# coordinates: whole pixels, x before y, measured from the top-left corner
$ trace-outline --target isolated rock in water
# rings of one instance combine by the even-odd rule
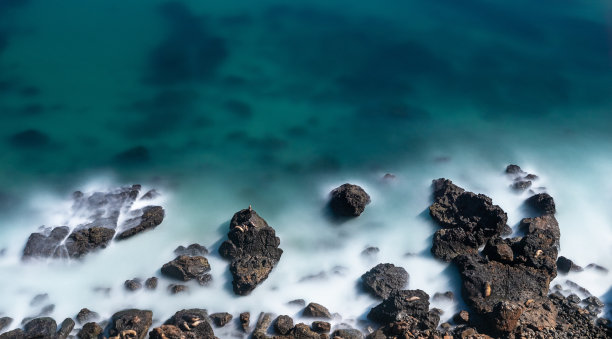
[[[284,335],[288,334],[294,326],[294,324],[293,320],[290,316],[286,315],[279,315],[274,322],[274,327],[275,331],[279,334]]]
[[[175,255],[181,255],[198,256],[202,256],[208,254],[209,252],[207,248],[201,245],[195,243],[193,244],[192,244],[187,247],[182,246],[178,246],[174,251]]]
[[[93,227],[85,229],[77,230],[71,233],[65,243],[68,254],[71,258],[80,258],[93,250],[106,248],[108,244],[112,239],[115,233],[113,229],[102,227]]]
[[[327,308],[317,303],[310,302],[305,308],[302,313],[302,316],[306,317],[332,319],[332,318],[331,314]]]
[[[89,322],[84,325],[82,329],[78,332],[77,336],[82,339],[98,339],[103,332],[104,331],[101,326],[94,322]]]
[[[99,314],[90,310],[86,308],[84,308],[80,310],[76,316],[77,322],[80,324],[88,323],[89,322],[98,320],[100,318]]]
[[[423,291],[418,290],[403,290],[394,292],[380,304],[371,309],[367,316],[371,320],[383,324],[405,320],[409,317],[413,317],[421,322],[427,321],[429,309],[429,295]]]
[[[363,288],[374,296],[384,299],[388,297],[392,292],[403,289],[407,285],[409,276],[404,268],[395,266],[395,265],[387,263],[388,264],[379,264],[361,276]]]
[[[513,164],[511,164],[507,166],[505,172],[508,174],[520,174],[524,173],[521,168],[517,165]]]
[[[47,234],[41,233],[32,233],[29,238],[24,249],[22,258],[25,259],[33,257],[49,257],[53,256],[57,253],[59,253],[59,247],[68,234],[69,232],[69,228],[65,226],[60,227],[56,227]]]
[[[134,278],[136,279],[127,280],[124,282],[124,286],[127,290],[131,291],[135,291],[141,289],[142,287],[142,283],[140,279]]]
[[[199,256],[192,257],[183,255],[177,257],[173,260],[163,265],[161,269],[162,274],[175,279],[186,281],[200,277],[210,270],[210,266],[206,258]]]
[[[213,321],[216,326],[221,327],[222,327],[229,323],[233,318],[232,314],[225,312],[221,312],[223,313],[215,313],[210,315],[210,319]]]
[[[556,214],[556,209],[555,205],[554,200],[549,194],[545,193],[539,193],[528,198],[525,202],[526,205],[532,208],[538,212],[544,215],[549,214]]]
[[[57,324],[54,319],[47,317],[40,318],[34,319],[25,324],[24,329],[25,334],[26,338],[51,338],[55,336],[57,328]]]
[[[516,180],[511,186],[514,190],[521,191],[523,191],[531,187],[532,183],[530,180]]]
[[[330,196],[329,206],[335,215],[341,217],[358,217],[365,209],[366,205],[370,203],[370,196],[359,186],[347,183],[338,187],[331,191]]]
[[[177,294],[187,292],[189,291],[189,287],[185,285],[181,284],[170,284],[168,287],[169,292],[172,294]]]
[[[208,321],[208,315],[206,310],[202,309],[187,309],[176,312],[169,320],[165,322],[165,325],[172,325],[181,330],[185,338],[215,339],[213,328]]]
[[[147,310],[130,309],[115,313],[112,317],[109,332],[111,336],[118,336],[121,338],[131,338],[144,339],[147,334],[147,332],[152,323],[152,312]]]
[[[276,266],[283,252],[279,247],[280,241],[272,227],[252,209],[250,207],[234,214],[230,223],[230,229],[227,240],[223,242],[219,249],[221,256],[232,260],[230,268],[233,278],[233,283],[234,292],[239,295],[247,295],[258,285],[267,278],[272,269]]]
[[[150,290],[153,290],[157,288],[158,284],[158,278],[156,277],[149,277],[145,282],[145,287]]]
[[[165,216],[165,210],[160,206],[147,206],[142,209],[142,215],[138,218],[133,219],[126,222],[129,227],[117,235],[117,240],[122,240],[147,230],[152,229],[156,227],[161,224]]]
[[[248,312],[244,312],[239,315],[239,321],[244,332],[248,332],[250,325],[250,313]]]
[[[443,260],[451,260],[455,255],[464,254],[471,248],[475,251],[493,236],[498,236],[503,233],[506,227],[507,215],[499,206],[492,204],[492,200],[485,195],[468,192],[452,183],[452,181],[445,179],[433,180],[434,202],[429,208],[430,216],[443,228],[450,229],[461,228],[464,232],[456,231],[449,233],[440,233],[434,237],[435,248],[432,253]],[[459,252],[453,255],[452,251],[456,248]]]

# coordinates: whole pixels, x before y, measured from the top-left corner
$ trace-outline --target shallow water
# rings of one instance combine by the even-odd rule
[[[403,266],[410,274],[409,288],[420,288],[430,294],[459,289],[454,270],[430,257],[429,250],[435,227],[427,215],[431,179],[445,176],[464,188],[491,196],[507,213],[513,228],[525,214],[520,206],[529,193],[515,194],[502,171],[509,162],[540,176],[535,186],[543,186],[555,198],[562,235],[560,252],[582,266],[592,262],[612,269],[611,169],[612,75],[610,5],[603,0],[586,3],[465,1],[460,7],[452,1],[420,2],[388,1],[383,5],[365,2],[315,2],[239,1],[211,4],[195,1],[80,1],[0,0],[0,198],[0,247],[7,251],[0,259],[0,313],[19,319],[37,314],[42,305],[28,306],[35,294],[48,293],[56,320],[75,315],[84,306],[107,316],[125,307],[151,308],[158,323],[182,308],[198,306],[216,312],[266,311],[296,315],[299,310],[285,304],[296,297],[321,303],[343,317],[334,321],[358,326],[375,300],[357,290],[358,277],[380,261]],[[44,262],[23,264],[19,258],[28,235],[39,227],[67,223],[70,192],[106,189],[136,183],[161,190],[167,217],[159,228],[88,256],[83,262]],[[248,297],[237,297],[230,291],[227,265],[214,251],[225,235],[231,214],[251,204],[277,231],[285,254],[269,278]],[[157,275],[162,264],[172,259],[174,248],[194,242],[209,246],[214,284],[208,288],[192,285],[190,295],[169,296],[163,288],[170,282],[162,278],[157,292],[126,293],[121,285],[127,279]],[[347,181],[362,185],[373,198],[362,217],[337,226],[323,212],[329,190]],[[573,280],[609,302],[612,275],[587,271],[558,277],[552,284]],[[369,245],[381,248],[375,260],[364,259],[359,253]],[[441,303],[446,320],[462,305]],[[94,287],[112,287],[109,296],[94,291]],[[325,279],[299,280],[325,271]],[[386,172],[398,177],[390,182],[380,180]]]

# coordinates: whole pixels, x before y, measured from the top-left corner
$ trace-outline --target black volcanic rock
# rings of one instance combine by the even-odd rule
[[[434,202],[429,208],[430,215],[442,228],[434,237],[434,245],[431,252],[439,258],[448,261],[457,255],[473,253],[489,239],[494,236],[498,236],[503,233],[506,227],[507,215],[499,206],[492,204],[492,200],[485,195],[468,192],[452,183],[452,181],[445,179],[433,180]],[[461,228],[462,230],[447,231],[443,229],[456,229]]]
[[[403,289],[407,285],[409,276],[404,268],[395,266],[395,265],[387,263],[388,264],[379,264],[361,276],[362,284],[364,289],[373,295],[382,299],[387,298],[392,292]]]
[[[152,312],[147,310],[130,309],[115,313],[111,319],[110,328],[109,332],[111,336],[118,336],[122,338],[128,337],[138,339],[144,339],[147,334],[147,332],[152,323]]]
[[[274,324],[274,328],[276,332],[282,335],[285,335],[289,333],[294,326],[294,322],[292,318],[290,316],[286,315],[280,315],[275,319]]]
[[[117,235],[117,240],[121,240],[126,239],[144,231],[154,228],[161,224],[165,216],[165,210],[160,206],[147,206],[142,209],[142,215],[138,218],[134,219],[136,221],[134,226],[131,226]]]
[[[210,271],[210,266],[206,258],[199,256],[192,257],[183,255],[177,257],[173,260],[163,265],[161,269],[162,274],[175,279],[186,281],[200,277]]]
[[[273,228],[250,207],[234,214],[230,223],[230,229],[227,240],[222,243],[219,249],[220,256],[231,260],[230,268],[233,278],[233,288],[235,293],[239,295],[247,295],[258,285],[267,278],[269,274],[279,261],[283,251],[279,248],[280,240],[276,235]]]
[[[526,205],[532,208],[539,213],[543,215],[550,214],[556,214],[556,209],[554,199],[547,193],[540,193],[532,196],[528,198],[525,202]]]
[[[216,326],[221,327],[222,327],[229,323],[233,318],[232,314],[225,312],[221,312],[223,313],[215,313],[210,315],[210,319],[213,321]]]
[[[358,217],[365,209],[366,205],[370,203],[370,196],[359,186],[347,183],[338,187],[331,191],[330,196],[329,207],[334,214],[339,217]]]
[[[25,338],[53,338],[56,334],[57,324],[54,319],[47,317],[40,318],[34,319],[24,325]]]
[[[558,271],[565,274],[569,273],[571,271],[583,271],[582,267],[579,266],[575,264],[572,260],[567,258],[563,256],[559,256],[556,263]]]
[[[187,309],[176,312],[170,319],[166,321],[164,325],[169,325],[174,326],[181,331],[182,335],[186,338],[211,339],[215,338],[213,329],[208,320],[208,315],[206,310],[202,309]],[[175,328],[167,328],[165,329],[175,331]]]
[[[87,322],[83,327],[78,333],[77,336],[78,337],[82,339],[98,339],[104,331],[100,325],[94,322]]]
[[[394,292],[380,304],[371,309],[367,316],[371,320],[383,324],[405,320],[410,316],[421,322],[427,321],[429,309],[429,295],[421,290],[401,290]]]
[[[319,318],[332,319],[332,318],[331,314],[327,308],[317,303],[310,302],[304,309],[302,313],[303,318],[304,317]]]
[[[521,168],[517,165],[513,164],[511,164],[507,166],[505,172],[508,174],[520,174],[524,173]]]

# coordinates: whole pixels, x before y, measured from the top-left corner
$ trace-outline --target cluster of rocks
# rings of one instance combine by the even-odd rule
[[[505,171],[508,176],[514,181],[510,187],[517,191],[524,191],[528,189],[532,186],[533,181],[538,179],[538,175],[528,173],[523,171],[518,165],[512,164],[507,166]]]
[[[138,199],[141,189],[141,185],[134,185],[107,192],[97,192],[87,195],[79,191],[74,192],[71,212],[73,216],[89,221],[77,226],[72,230],[67,226],[44,227],[41,232],[31,233],[23,252],[23,259],[38,257],[49,258],[80,258],[95,250],[106,248],[112,239],[119,240],[124,240],[142,232],[156,227],[162,223],[165,215],[164,209],[160,206],[151,205],[136,209],[132,209],[133,203]],[[152,190],[142,195],[139,200],[145,201],[152,199],[158,195],[157,191]],[[120,218],[125,221],[119,223]]]
[[[266,279],[281,257],[283,250],[279,248],[280,240],[276,235],[273,228],[250,207],[235,213],[230,222],[230,229],[228,235],[228,239],[221,244],[219,252],[222,257],[231,260],[230,271],[233,277],[232,285],[235,293],[239,295],[247,295]]]

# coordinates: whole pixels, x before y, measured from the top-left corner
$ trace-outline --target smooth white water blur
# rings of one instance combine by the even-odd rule
[[[244,193],[244,184],[239,181],[229,183],[207,178],[190,179],[174,189],[161,189],[166,218],[158,228],[121,242],[112,242],[108,248],[88,255],[83,261],[47,261],[21,262],[20,256],[28,236],[40,225],[77,225],[81,220],[69,218],[71,199],[37,191],[29,200],[30,204],[12,220],[3,221],[0,248],[7,248],[6,254],[0,257],[0,301],[0,313],[17,319],[11,327],[18,327],[22,318],[36,315],[43,306],[54,303],[55,307],[50,315],[59,321],[66,317],[73,317],[84,306],[108,317],[118,310],[132,307],[153,310],[155,325],[160,324],[178,310],[191,307],[206,308],[210,312],[231,312],[236,318],[239,312],[250,311],[255,322],[260,311],[294,316],[299,323],[300,308],[287,305],[288,301],[299,298],[322,304],[339,316],[332,322],[362,326],[367,313],[378,301],[359,291],[357,284],[361,275],[377,264],[387,262],[404,267],[410,275],[408,289],[421,289],[431,295],[449,290],[460,296],[459,277],[450,265],[433,259],[429,252],[432,236],[436,228],[426,211],[430,203],[430,184],[432,179],[445,176],[467,190],[488,195],[508,213],[509,225],[515,228],[524,214],[521,206],[528,193],[517,193],[508,188],[512,182],[503,172],[506,163],[485,162],[475,154],[464,154],[448,161],[406,165],[393,173],[398,177],[393,180],[382,180],[383,172],[319,178],[310,182],[275,181],[254,200]],[[555,198],[561,230],[561,254],[584,266],[593,262],[612,269],[610,211],[605,207],[610,204],[612,184],[607,178],[612,162],[582,155],[574,167],[533,160],[526,153],[518,163],[525,171],[539,175],[534,187],[543,186]],[[228,222],[232,214],[250,205],[276,229],[284,254],[267,280],[246,297],[237,297],[232,293],[228,264],[215,252],[228,231]],[[166,286],[175,282],[160,276],[159,267],[174,258],[173,249],[195,242],[205,245],[212,252],[207,256],[212,267],[213,284],[203,288],[190,281],[190,293],[170,296]],[[372,202],[360,217],[341,224],[329,220],[324,212],[328,191],[346,182],[362,185],[371,196]],[[557,277],[550,286],[569,279],[588,289],[593,295],[602,296],[612,284],[612,274],[586,271]],[[123,281],[137,277],[143,280],[151,276],[161,277],[156,291],[127,292],[123,287]],[[75,188],[87,192],[121,186],[112,179],[103,178]],[[443,308],[442,322],[450,318],[462,305],[457,302],[432,302],[432,307]],[[377,246],[381,251],[373,258],[363,257],[360,252],[369,246]],[[48,301],[36,306],[29,306],[33,296],[48,292]],[[229,337],[233,328],[215,329],[219,337]],[[112,288],[108,294],[95,288]]]

